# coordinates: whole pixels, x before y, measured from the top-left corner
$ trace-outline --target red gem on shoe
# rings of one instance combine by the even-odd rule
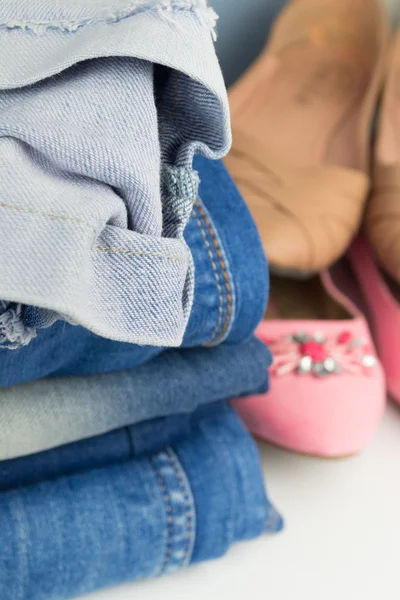
[[[347,331],[332,338],[317,332],[313,335],[302,333],[287,334],[271,340],[269,345],[274,357],[271,373],[279,377],[293,373],[301,375],[311,374],[316,377],[324,377],[328,375],[338,375],[342,373],[365,374],[372,372],[378,363],[372,348],[370,349],[362,337],[356,337]],[[347,341],[339,344],[339,338]]]
[[[352,335],[351,333],[347,331],[343,331],[338,337],[338,340],[337,340],[339,344],[345,344],[349,343],[352,339]]]
[[[317,342],[313,341],[309,341],[301,345],[301,354],[304,356],[308,356],[315,362],[323,362],[327,357],[327,353],[325,347],[321,344]]]

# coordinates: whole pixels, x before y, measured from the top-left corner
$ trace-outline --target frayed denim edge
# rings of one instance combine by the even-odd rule
[[[19,347],[28,345],[33,338],[36,337],[36,329],[25,326],[22,313],[22,305],[19,303],[12,303],[4,301],[0,301],[0,348],[7,348],[13,350],[18,349]]]
[[[100,11],[96,17],[90,17],[78,20],[42,21],[16,19],[5,22],[0,22],[0,29],[18,29],[32,32],[39,35],[44,33],[49,30],[56,30],[70,33],[74,32],[83,27],[98,24],[112,24],[131,17],[143,12],[151,11],[156,12],[164,17],[168,17],[168,13],[187,12],[193,13],[199,20],[203,24],[209,27],[215,38],[215,28],[218,17],[214,10],[207,5],[207,0],[134,0],[126,7],[115,11],[109,10]]]

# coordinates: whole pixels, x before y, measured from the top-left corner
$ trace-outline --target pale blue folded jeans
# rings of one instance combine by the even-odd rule
[[[185,350],[170,350],[135,368],[130,370],[91,376],[54,378],[0,390],[0,461],[31,454],[108,432],[125,426],[129,426],[156,418],[190,414],[199,406],[219,400],[266,391],[268,374],[267,370],[271,360],[270,351],[258,340],[254,338],[239,345],[224,345],[213,348],[200,348]],[[63,461],[63,453],[58,458],[54,453],[49,460]],[[6,464],[0,462],[0,475]],[[162,435],[158,432],[157,437],[162,440]],[[149,439],[148,444],[155,443]]]
[[[194,288],[193,259],[182,234],[197,197],[198,178],[191,165],[195,152],[214,159],[223,156],[230,147],[230,134],[227,96],[212,41],[216,16],[205,0],[2,0],[0,5],[0,300],[0,343],[11,349],[29,343],[38,327],[48,326],[60,319],[80,325],[105,338],[144,345],[177,346],[181,344],[192,307]]]

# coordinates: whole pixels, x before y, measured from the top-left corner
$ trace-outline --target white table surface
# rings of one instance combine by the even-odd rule
[[[265,476],[270,495],[286,519],[286,527],[284,533],[235,546],[224,559],[196,566],[164,579],[142,582],[89,595],[88,600],[246,600],[400,600],[399,564],[400,560],[400,410],[390,405],[372,444],[364,453],[351,459],[330,461],[307,458],[264,445],[260,445]],[[397,20],[400,15],[400,0],[385,0]]]
[[[373,442],[367,450],[357,457],[341,460],[320,460],[289,453],[266,445],[261,446],[265,476],[271,497],[286,518],[286,529],[281,534],[238,545],[220,560],[195,566],[170,577],[121,587],[88,596],[87,600],[191,600],[262,600],[396,600],[400,598],[399,579],[400,535],[400,410],[390,406]]]

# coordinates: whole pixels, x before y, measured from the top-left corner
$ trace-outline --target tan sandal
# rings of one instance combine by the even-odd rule
[[[400,29],[394,41],[388,66],[387,82],[381,109],[378,133],[375,150],[375,163],[373,179],[373,192],[367,208],[365,220],[365,229],[370,242],[380,263],[387,273],[393,277],[396,283],[400,283]]]
[[[226,164],[244,197],[259,228],[265,250],[273,267],[305,273],[316,272],[330,264],[344,253],[360,223],[369,189],[370,154],[369,149],[370,125],[384,75],[390,31],[387,13],[379,0],[291,0],[278,19],[265,52],[232,89],[230,95],[233,129],[233,149],[226,159]]]

